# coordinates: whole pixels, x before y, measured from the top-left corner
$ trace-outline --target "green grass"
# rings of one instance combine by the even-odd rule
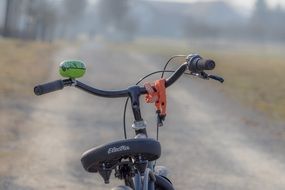
[[[214,72],[225,78],[225,83],[220,88],[227,94],[237,99],[245,105],[253,108],[259,111],[266,113],[271,117],[275,119],[285,119],[285,82],[283,74],[285,70],[285,48],[281,46],[252,44],[241,43],[236,46],[226,46],[224,47],[218,46],[211,49],[209,47],[205,48],[202,46],[194,46],[190,43],[188,44],[183,41],[182,42],[144,39],[140,39],[132,43],[109,44],[110,47],[123,51],[136,51],[146,54],[150,54],[158,56],[169,57],[176,54],[186,54],[194,52],[198,52],[205,57],[213,58],[216,62],[217,66]]]

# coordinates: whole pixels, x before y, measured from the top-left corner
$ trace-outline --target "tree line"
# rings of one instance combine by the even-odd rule
[[[69,31],[73,29],[71,28],[78,23],[83,15],[88,3],[87,0],[30,0],[6,0],[6,10],[5,21],[2,33],[4,37],[14,37],[18,38],[36,40],[51,41],[57,38],[61,38],[70,35],[75,35]]]
[[[131,40],[138,36],[147,35],[163,35],[158,30],[167,33],[167,37],[194,38],[217,38],[240,39],[259,41],[285,41],[285,27],[284,23],[285,17],[285,12],[280,5],[274,8],[269,8],[265,0],[256,0],[254,8],[249,18],[244,22],[237,22],[222,24],[218,20],[212,24],[205,22],[201,19],[195,19],[190,15],[182,16],[178,14],[169,15],[162,10],[160,13],[151,6],[145,6],[150,1],[114,0],[98,0],[96,4],[91,6],[87,0],[7,0],[7,4],[5,25],[2,31],[3,35],[9,37],[17,37],[27,39],[51,41],[55,39],[62,38],[72,39],[82,32],[92,35],[100,34],[109,39],[116,39]],[[145,8],[141,15],[137,13],[141,10],[140,6]],[[145,16],[151,18],[146,22]],[[206,16],[201,12],[201,17]],[[175,25],[175,27],[168,27]],[[153,15],[152,19],[150,15]]]
[[[285,42],[285,26],[284,22],[285,18],[285,12],[280,5],[274,8],[269,8],[265,0],[256,0],[254,8],[250,16],[243,22],[236,22],[228,23],[225,25],[221,25],[218,21],[216,25],[211,25],[188,18],[188,20],[185,24],[184,30],[187,37],[198,38],[206,38],[204,37],[215,38],[238,39],[257,41],[281,41]]]

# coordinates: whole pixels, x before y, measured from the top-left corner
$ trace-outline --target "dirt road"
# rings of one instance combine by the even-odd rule
[[[159,164],[167,166],[170,171],[170,176],[177,189],[211,190],[215,189],[250,190],[283,190],[285,186],[285,144],[284,125],[272,123],[265,119],[261,115],[242,107],[237,103],[226,97],[214,87],[219,85],[212,81],[203,81],[189,77],[185,77],[168,90],[168,115],[164,126],[160,131],[160,139],[163,150]],[[23,153],[6,161],[6,176],[1,176],[0,183],[0,189],[16,190],[77,189],[109,189],[119,183],[112,179],[110,185],[104,185],[99,175],[86,173],[81,166],[80,157],[83,152],[91,147],[123,138],[122,123],[122,112],[124,101],[120,99],[105,99],[92,96],[73,88],[67,88],[62,91],[39,97],[35,97],[36,101],[29,118],[22,122],[24,130],[22,137],[15,145]],[[56,57],[56,61],[73,58],[82,59],[87,63],[87,74],[81,81],[106,89],[123,88],[134,83],[138,78],[162,65],[167,58],[157,58],[144,55],[134,52],[113,51],[102,44],[95,42],[83,45],[76,51],[64,51]],[[144,117],[148,122],[149,135],[155,137],[154,116],[154,109],[150,104],[142,107]],[[59,77],[55,74],[51,78],[56,79]],[[130,116],[128,126],[132,125]],[[133,131],[129,128],[129,137]]]

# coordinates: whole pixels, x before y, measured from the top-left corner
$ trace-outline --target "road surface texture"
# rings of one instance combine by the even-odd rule
[[[285,143],[284,126],[270,122],[261,115],[243,107],[220,92],[216,87],[221,85],[213,81],[206,81],[191,77],[185,76],[168,89],[168,115],[166,119],[165,126],[160,129],[160,140],[162,147],[162,156],[157,164],[167,166],[170,172],[170,177],[177,189],[210,190],[285,190]],[[5,162],[6,171],[5,176],[1,176],[0,183],[0,189],[11,190],[54,190],[67,189],[71,190],[96,189],[110,189],[121,182],[113,178],[109,185],[105,185],[99,175],[86,173],[80,163],[81,154],[89,148],[123,138],[122,119],[124,99],[107,99],[96,97],[73,88],[67,88],[63,90],[36,98],[29,117],[22,121],[23,132],[20,139],[13,145],[23,153]],[[136,52],[115,51],[100,43],[95,42],[82,45],[76,49],[63,51],[56,56],[55,61],[59,62],[64,59],[83,59],[87,64],[87,73],[81,81],[105,89],[113,89],[124,88],[134,83],[141,77],[150,72],[162,67],[167,58],[156,57],[140,54]],[[147,120],[150,137],[155,137],[155,124],[154,105],[142,105],[143,117]],[[132,121],[131,112],[128,110],[128,135],[133,137],[133,132],[130,126]],[[50,78],[55,80],[59,78],[55,67],[50,69],[54,69],[54,73]]]

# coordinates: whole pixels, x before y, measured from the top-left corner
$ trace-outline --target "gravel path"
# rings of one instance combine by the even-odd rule
[[[284,125],[272,123],[265,119],[259,114],[245,108],[222,94],[215,86],[220,85],[212,81],[203,81],[186,76],[168,90],[168,115],[164,126],[160,131],[160,139],[163,150],[161,159],[158,163],[169,168],[171,177],[177,189],[211,190],[215,189],[250,190],[283,190],[285,186],[285,146]],[[81,153],[94,146],[123,138],[122,123],[122,110],[124,102],[122,99],[106,99],[91,96],[73,88],[67,88],[62,91],[35,98],[37,102],[34,106],[29,118],[23,124],[23,128],[27,131],[17,144],[22,150],[22,154],[8,163],[9,173],[0,179],[0,189],[22,189],[26,190],[67,189],[108,189],[120,183],[112,179],[110,185],[104,185],[100,175],[86,173],[80,163]],[[101,44],[93,41],[94,45],[90,44],[82,45],[77,52],[73,51],[63,52],[57,56],[56,61],[68,58],[75,58],[84,60],[87,64],[87,74],[81,81],[106,89],[123,88],[135,82],[138,78],[162,65],[165,59],[149,57],[133,52],[114,52]],[[150,105],[142,105],[144,117],[148,123],[150,137],[155,135],[154,108]],[[58,75],[52,75],[51,79],[57,79]],[[128,135],[131,136],[133,131],[129,129]],[[131,116],[128,121],[132,121]]]

